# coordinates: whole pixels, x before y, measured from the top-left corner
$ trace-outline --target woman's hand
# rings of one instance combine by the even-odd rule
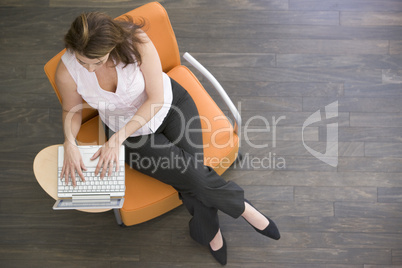
[[[82,170],[86,170],[86,168],[82,159],[82,157],[78,147],[70,142],[66,141],[64,144],[64,161],[63,166],[60,177],[61,181],[65,176],[65,180],[66,186],[69,182],[69,179],[71,176],[72,184],[75,188],[76,185],[76,172],[82,180],[83,181],[85,181],[85,178],[82,172]]]
[[[112,175],[114,163],[116,164],[116,170],[114,171],[118,172],[119,170],[119,150],[120,146],[116,141],[115,143],[115,139],[114,134],[91,158],[91,160],[94,160],[99,157],[99,160],[95,170],[95,175],[97,176],[101,170],[100,178],[103,179],[106,174],[107,169],[108,171],[108,176]]]

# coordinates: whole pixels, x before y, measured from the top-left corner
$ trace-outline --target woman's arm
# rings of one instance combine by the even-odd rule
[[[70,176],[72,178],[72,182],[75,187],[76,183],[75,173],[77,172],[83,181],[85,181],[85,179],[81,169],[86,169],[82,160],[81,155],[75,143],[75,140],[81,126],[82,114],[82,97],[78,94],[76,85],[70,74],[62,61],[60,61],[56,71],[56,77],[55,75],[56,84],[62,100],[62,110],[63,108],[62,117],[63,127],[65,139],[64,144],[64,162],[61,174],[61,179],[65,176],[66,184],[67,184]]]
[[[118,163],[118,149],[128,137],[146,124],[161,109],[164,102],[163,75],[161,63],[157,51],[152,42],[145,33],[141,33],[141,37],[145,42],[139,45],[139,51],[141,55],[142,62],[140,68],[143,74],[145,82],[145,90],[148,97],[128,123],[117,132],[109,138],[108,142],[91,158],[94,159],[99,157],[99,161],[95,173],[97,175],[102,167],[101,178],[105,177],[106,171],[105,165],[109,167],[109,176],[113,168],[113,164],[114,162]],[[118,165],[116,165],[116,171],[118,171]]]
[[[133,118],[118,133],[119,140],[119,144],[123,143],[125,139],[131,135],[151,120],[154,115],[161,109],[164,102],[163,75],[161,63],[156,49],[152,42],[145,33],[141,33],[141,37],[145,42],[139,46],[139,51],[143,60],[140,68],[143,74],[145,82],[145,88],[148,98],[137,111]]]

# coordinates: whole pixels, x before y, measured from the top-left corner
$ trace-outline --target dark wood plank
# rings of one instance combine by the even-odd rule
[[[343,56],[321,55],[286,54],[281,54],[276,57],[277,67],[300,68],[317,68],[317,67],[333,69],[334,68],[363,68],[394,69],[398,69],[402,64],[402,55],[355,55]]]
[[[26,107],[28,108],[17,107],[19,108],[13,107],[1,107],[0,110],[0,122],[5,123],[29,122],[48,122],[49,120],[49,109],[45,108],[34,108]]]
[[[11,213],[5,213],[0,216],[1,219],[0,226],[11,233],[15,233],[25,228],[37,228],[39,229],[44,228],[46,229],[57,228],[66,230],[72,227],[76,229],[88,229],[89,227],[94,228],[103,228],[103,230],[116,226],[116,223],[113,214],[107,212],[100,214],[89,214],[87,215],[78,211],[64,211],[61,213],[55,213],[51,208],[55,202],[49,195],[47,205],[48,211],[44,213],[29,213],[25,214]]]
[[[56,123],[52,124],[46,123],[19,123],[18,126],[18,136],[26,138],[39,138],[43,137],[54,138],[60,138],[61,142],[63,140],[64,136],[63,128],[62,124],[58,124]]]
[[[397,267],[401,265],[395,264],[397,265],[373,265],[367,264],[369,265],[364,265],[364,267],[362,268],[399,268]]]
[[[60,106],[56,95],[52,92],[48,94],[36,94],[26,93],[28,94],[10,93],[2,94],[2,99],[1,97],[0,103],[1,107],[5,107],[24,108],[28,107],[35,108],[44,108],[42,107],[51,108],[56,108]]]
[[[3,79],[2,84],[0,88],[2,94],[9,93],[30,93],[41,94],[52,93],[53,91],[47,78],[45,79],[39,79],[37,77],[33,79]],[[40,71],[44,74],[43,65],[41,65]]]
[[[173,25],[182,24],[226,24],[230,23],[239,24],[253,24],[276,25],[339,25],[339,12],[335,11],[267,11],[267,5],[262,6],[257,10],[253,10],[248,8],[239,10],[233,9],[218,9],[212,10],[202,7],[195,9],[188,9],[184,13],[180,11],[182,10],[170,9],[167,4],[168,12]],[[237,5],[241,8],[241,4]],[[252,17],[248,15],[252,13]]]
[[[110,268],[124,268],[137,267],[162,268],[167,266],[166,262],[140,262],[120,261],[111,261],[110,264]],[[184,264],[185,265],[191,265],[191,267],[203,267],[202,265],[206,266],[204,265],[206,264],[202,264],[184,263],[177,263],[169,262],[169,267],[176,268],[182,268]]]
[[[293,201],[294,199],[294,188],[289,186],[264,186],[258,185],[260,186],[245,186],[243,187],[246,192],[250,193],[249,196],[250,199],[265,201]]]
[[[252,261],[263,262],[282,262],[299,263],[301,258],[317,263],[348,264],[355,264],[363,262],[368,263],[376,263],[391,264],[391,250],[367,249],[327,249],[323,248],[295,249],[296,248],[288,249],[271,249],[268,245],[267,247],[251,248],[235,247],[231,247],[231,251],[229,248],[229,253],[233,262],[248,262]],[[252,251],[253,257],[249,257]]]
[[[353,172],[367,172],[369,171],[374,172],[402,172],[402,168],[401,166],[402,162],[402,158],[392,158],[370,157],[346,157],[342,158],[339,158],[338,170],[346,172],[346,171]]]
[[[314,0],[289,0],[289,10],[328,10],[351,11],[402,11],[402,3],[396,0],[386,0],[382,1],[374,0],[370,1],[362,0],[330,0],[326,1]]]
[[[78,211],[58,211],[62,213],[56,213],[51,209],[55,201],[50,196],[46,199],[48,211],[41,213],[28,213],[24,214],[18,213],[5,213],[0,215],[1,220],[0,223],[1,228],[8,228],[11,232],[25,228],[40,228],[50,229],[54,228],[59,229],[65,229],[74,228],[75,230],[80,229],[97,228],[101,229],[105,232],[115,228],[120,229],[121,227],[117,225],[114,215],[112,211],[101,213],[85,213]],[[167,230],[171,231],[179,229],[184,230],[188,225],[190,218],[184,206],[179,206],[179,207],[157,218],[150,220],[145,224],[129,227],[128,230],[134,233],[145,231],[155,231],[155,229]],[[49,219],[45,221],[42,219]]]
[[[313,112],[335,101],[338,101],[338,111],[345,112],[369,112],[375,111],[379,113],[402,113],[402,108],[401,104],[402,102],[402,97],[386,98],[381,98],[349,97],[340,97],[336,98],[332,97],[303,97],[303,111],[311,111]]]
[[[0,6],[5,7],[11,7],[30,6],[38,6],[47,7],[48,5],[48,0],[38,0],[40,1],[32,0],[15,0],[17,1],[9,0],[3,0],[0,2]]]
[[[360,97],[400,97],[402,94],[402,84],[398,83],[380,84],[361,84],[349,83],[345,83],[344,94],[346,96],[351,97],[355,96]]]
[[[3,137],[16,137],[14,136],[18,135],[18,124],[16,123],[5,123],[7,124],[2,124],[3,126],[4,127],[0,129],[0,136]]]
[[[377,187],[295,187],[295,200],[298,201],[347,201],[370,202],[377,202]]]
[[[241,54],[243,53],[190,53],[192,56],[205,66],[233,67],[276,67],[275,58],[276,58],[274,54],[267,54],[259,53],[253,54],[247,53]],[[192,65],[183,60],[183,64],[190,67]]]
[[[339,127],[338,130],[338,141],[353,141],[376,142],[399,142],[402,138],[402,128],[398,127],[380,127],[382,128],[374,127]],[[326,137],[323,133],[320,137],[320,140],[324,140]]]
[[[398,70],[394,70],[388,69],[386,70],[382,70],[382,81],[384,84],[393,83],[402,84],[402,71]]]
[[[19,181],[12,183],[5,181],[2,180],[0,183],[0,193],[3,199],[7,198],[30,199],[48,198],[49,196],[45,193],[37,182],[36,180],[32,180],[23,182]],[[8,184],[12,184],[11,186],[7,186]]]
[[[24,136],[20,137],[13,137],[6,140],[0,140],[0,148],[1,146],[0,153],[9,153],[13,152],[20,153],[37,153],[41,150],[48,146],[56,144],[63,144],[64,138],[58,134],[55,134],[54,137],[35,137],[28,139],[24,138]]]
[[[291,202],[259,201],[252,199],[252,196],[248,197],[248,193],[246,193],[246,198],[247,198],[254,203],[252,204],[262,212],[266,214],[273,215],[271,218],[275,221],[276,218],[285,217],[291,215],[294,217],[311,217],[320,216],[325,217],[330,216],[334,216],[334,209],[333,202]],[[244,225],[248,228],[251,226]]]
[[[348,233],[352,232],[357,233],[367,233],[371,234],[380,233],[393,233],[398,235],[402,232],[400,219],[384,220],[384,218],[376,217],[311,217],[309,219],[309,223],[306,227],[317,232],[339,232]]]
[[[389,142],[384,143],[374,142],[367,142],[365,145],[365,156],[382,157],[402,158],[402,147],[400,142],[395,143]]]
[[[350,124],[351,126],[362,127],[402,127],[402,114],[398,113],[378,113],[370,112],[362,113],[358,112],[354,112],[350,114]]]
[[[240,185],[245,186],[250,185],[273,186],[285,186],[318,187],[385,187],[389,188],[396,187],[402,187],[402,180],[401,173],[364,172],[324,172],[310,171],[302,172],[285,170],[283,171],[274,170],[268,171],[250,171],[230,169],[222,175],[225,179],[234,181]],[[364,177],[364,180],[357,180],[356,177]]]
[[[384,25],[391,26],[402,26],[402,12],[354,12],[344,11],[340,13],[340,24],[343,25],[360,26],[381,25],[386,26]]]
[[[272,127],[275,121],[277,126],[298,126],[301,128],[306,120],[313,112],[288,112],[266,111],[262,110],[256,111],[248,111],[242,108],[240,103],[240,113],[245,126],[246,122],[249,127],[266,126],[266,121],[268,121]],[[350,122],[349,119],[350,113],[346,112],[339,112],[338,114],[337,121],[339,126],[349,126]],[[327,122],[324,120],[321,121],[316,123],[315,122],[314,127],[324,126],[326,127]],[[261,118],[265,118],[267,120],[262,120]],[[352,113],[356,115],[356,113]]]
[[[317,127],[306,127],[302,133],[300,127],[275,127],[275,131],[270,123],[269,125],[259,127],[255,128],[249,128],[243,132],[240,136],[241,140],[241,145],[244,146],[248,144],[251,146],[255,144],[258,145],[267,145],[271,147],[275,141],[297,141],[302,142],[302,140],[307,141],[319,141],[319,131]]]
[[[362,83],[364,82],[381,83],[383,80],[381,70],[369,70],[347,69],[330,69],[308,68],[297,68],[293,69],[283,68],[253,68],[243,67],[239,68],[217,67],[210,67],[209,70],[219,81],[234,81],[283,82],[331,82],[338,83],[347,81],[350,82],[358,82]]]
[[[50,212],[55,201],[51,198],[21,199],[7,198],[2,198],[0,205],[0,212],[3,214],[13,214],[26,213],[30,214],[43,213]],[[38,190],[40,189],[36,188]]]
[[[235,162],[232,166],[233,169],[239,170],[262,171],[269,171],[274,170],[285,171],[298,171],[302,172],[309,171],[329,171],[336,172],[336,168],[330,166],[316,158],[312,156],[298,156],[290,155],[292,156],[277,155],[274,153],[269,154],[264,156],[256,155],[249,153],[243,153],[243,160]]]
[[[389,203],[402,202],[402,189],[401,187],[397,187],[389,188],[382,187],[378,188],[378,202],[387,203]]]
[[[12,152],[6,153],[0,153],[0,160],[2,164],[2,171],[0,174],[0,178],[1,182],[13,183],[14,182],[32,182],[36,181],[33,174],[33,161],[35,156],[39,151],[29,153],[25,152],[21,153],[16,153]],[[4,188],[7,189],[7,187]]]
[[[56,32],[54,36],[43,41],[48,43],[46,44],[58,44],[62,45],[62,40],[59,39],[69,27],[73,19],[83,12],[87,12],[95,10],[106,13],[113,17],[117,17],[127,11],[127,7],[121,6],[123,7],[116,6],[112,8],[92,7],[88,6],[76,7],[71,6],[67,8],[65,7],[53,7],[49,8],[49,1],[45,0],[48,4],[47,8],[41,7],[40,5],[34,6],[26,6],[4,7],[0,5],[0,24],[10,24],[10,26],[17,27],[23,29],[23,25],[29,25],[29,23],[47,25],[53,29],[63,29],[63,32]],[[21,42],[28,43],[27,40],[22,39]],[[32,41],[36,43],[38,39],[34,38]],[[17,36],[10,36],[16,39]],[[38,32],[39,35],[44,33]],[[134,9],[135,4],[132,3]]]
[[[220,83],[230,97],[233,98],[239,96],[283,97],[324,96],[342,96],[344,91],[344,83],[335,83],[331,82],[327,83],[319,82],[307,82],[303,83],[299,82],[264,82],[242,81],[220,81]],[[214,99],[215,100],[219,99],[217,92],[212,86],[201,77],[198,78],[202,82],[203,86]],[[194,72],[198,77],[199,75],[196,70]],[[204,64],[202,60],[199,61]]]
[[[243,150],[252,155],[260,157],[268,156],[270,152],[279,156],[310,156],[310,153],[306,149],[301,141],[302,140],[292,141],[267,141],[267,140],[258,142],[246,140],[241,145]],[[337,147],[339,156],[364,156],[365,152],[364,143],[362,142],[339,142]],[[310,141],[305,141],[305,144],[311,148],[319,152],[325,153],[326,149],[330,152],[331,148],[326,148],[326,141],[322,142]],[[300,133],[302,131],[299,129]]]
[[[389,52],[391,55],[400,54],[402,53],[402,41],[398,40],[399,41],[390,41],[390,47]]]
[[[357,233],[349,232],[345,233],[327,232],[282,232],[283,235],[279,246],[273,243],[269,243],[269,246],[273,248],[291,248],[295,247],[300,248],[332,248],[337,249],[342,248],[377,249],[383,249],[396,248],[400,245],[402,237],[390,234],[382,233],[363,233],[359,232]],[[238,244],[243,246],[256,247],[268,244],[266,239],[257,237],[251,232],[242,232],[237,236],[233,232],[232,239],[228,239],[228,243]],[[251,236],[255,237],[255,240],[250,241],[246,236]]]
[[[26,229],[21,229],[18,233],[18,237],[12,234],[6,229],[2,229],[0,232],[2,236],[2,241],[11,245],[19,245],[28,243],[31,241],[37,240],[37,245],[56,244],[61,243],[75,247],[81,244],[94,247],[98,243],[105,245],[110,245],[111,241],[118,240],[120,246],[125,245],[129,247],[144,246],[152,246],[154,238],[160,240],[160,245],[171,245],[171,232],[167,230],[160,230],[148,231],[134,232],[128,228],[119,228],[121,227],[112,228],[107,232],[101,227],[94,227],[90,229],[81,229],[67,228],[63,229],[57,228],[40,229],[36,228]]]
[[[402,222],[402,208],[399,203],[387,203],[365,202],[335,202],[334,207],[336,217],[346,217],[373,218],[371,217],[380,218],[396,218],[395,221],[401,224]]]
[[[257,91],[259,96],[316,96],[342,96],[344,91],[343,87],[343,83],[311,83],[289,82],[279,83],[261,82],[251,88]],[[239,81],[238,84],[242,85]]]
[[[192,24],[190,28],[188,24],[175,24],[176,34],[178,37],[209,38],[252,38],[256,36],[261,39],[316,39],[320,40],[324,39],[339,40],[352,40],[357,37],[361,40],[399,40],[402,33],[402,27],[396,26],[392,27],[380,26],[367,26],[363,27],[341,26],[320,26],[288,25],[283,25],[237,24],[235,32],[230,30],[231,25],[227,24]],[[328,37],[328,32],[332,33]],[[253,31],[248,30],[252,27]]]
[[[100,261],[123,260],[127,260],[138,261],[140,256],[140,248],[136,246],[103,245],[103,248],[97,247],[84,246],[80,247],[73,247],[69,245],[60,245],[56,247],[51,244],[44,244],[40,245],[36,244],[25,244],[21,245],[10,245],[7,247],[0,247],[0,258],[7,260],[28,260],[39,261],[43,260],[52,261],[58,261],[63,260],[67,262],[72,261]]]
[[[26,73],[26,69],[23,67],[19,67],[21,66],[14,67],[6,66],[2,65],[0,68],[0,79],[10,79],[8,78],[18,79],[25,78]]]
[[[387,54],[389,49],[389,40],[317,40],[301,39],[297,40],[289,39],[274,39],[270,38],[266,39],[252,38],[253,39],[235,38],[212,38],[182,37],[178,36],[177,39],[181,51],[184,52],[223,53],[263,53],[312,54],[348,55],[355,54]],[[396,48],[392,50],[395,55]]]
[[[178,0],[176,1],[157,1],[162,3],[166,9],[183,9],[190,8],[195,9],[204,8],[213,5],[218,9],[241,9],[258,10],[262,9],[269,10],[288,10],[288,1],[284,0],[249,0],[239,3],[227,0],[216,2],[212,0]],[[77,0],[70,1],[68,0],[50,0],[50,6],[53,7],[116,7],[123,6],[128,9],[132,9],[142,5],[151,1],[146,0],[136,1],[134,6],[133,3],[122,0],[110,0],[102,1],[101,3],[93,2],[90,0],[81,1]]]
[[[110,262],[108,261],[67,261],[55,260],[57,261],[45,260],[27,260],[15,259],[13,260],[0,260],[0,265],[3,267],[26,267],[28,266],[32,268],[48,268],[57,267],[61,268],[76,267],[101,268],[110,268]]]
[[[392,253],[392,263],[397,265],[401,265],[402,263],[402,250],[393,250]]]
[[[298,97],[242,97],[240,102],[241,102],[242,111],[243,110],[247,111],[254,110],[274,111],[279,112],[281,111],[286,112],[293,112],[302,111],[302,99]]]

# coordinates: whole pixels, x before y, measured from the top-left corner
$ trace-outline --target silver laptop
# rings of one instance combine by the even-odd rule
[[[103,179],[100,179],[100,174],[95,177],[95,169],[98,162],[98,158],[91,162],[90,158],[96,153],[100,146],[96,145],[97,146],[78,146],[82,156],[83,161],[87,170],[83,172],[85,178],[85,182],[83,182],[80,176],[76,173],[76,187],[72,186],[71,177],[67,185],[64,178],[60,179],[61,170],[63,166],[64,156],[64,147],[59,145],[58,150],[58,199],[52,208],[56,210],[69,209],[109,209],[120,208],[123,206],[125,191],[125,168],[124,162],[125,153],[124,146],[121,146],[119,153],[119,170],[117,173],[114,168],[112,175],[108,177],[108,171]]]

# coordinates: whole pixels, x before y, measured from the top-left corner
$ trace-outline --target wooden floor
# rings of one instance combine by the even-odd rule
[[[237,164],[224,174],[225,179],[234,181],[246,189],[246,197],[278,224],[282,235],[281,241],[273,241],[258,234],[242,219],[235,220],[221,213],[221,228],[228,244],[228,267],[275,268],[301,267],[358,268],[379,268],[402,267],[402,0],[397,0],[170,0],[161,2],[168,11],[182,52],[189,51],[216,76],[241,110],[244,126],[266,130],[262,132],[250,131],[246,137],[243,132],[242,150],[246,160]],[[43,65],[62,48],[61,40],[73,18],[82,11],[100,10],[116,16],[148,2],[144,0],[0,0],[0,88],[1,92],[0,111],[0,267],[164,267],[219,267],[206,248],[198,245],[189,238],[188,231],[189,215],[183,206],[154,220],[137,226],[122,228],[115,224],[113,213],[90,214],[73,211],[52,211],[53,200],[37,185],[32,169],[33,157],[44,147],[62,142],[61,109],[43,71]],[[326,149],[326,126],[330,123],[338,123],[339,163],[333,167],[317,159],[309,153],[303,144],[323,153]],[[339,102],[338,117],[312,124],[302,131],[303,122],[318,109],[325,119],[325,106],[335,101]]]

